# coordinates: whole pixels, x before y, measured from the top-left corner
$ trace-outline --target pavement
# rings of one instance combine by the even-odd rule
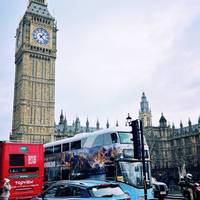
[[[167,199],[184,199],[183,195],[179,192],[175,193],[169,193],[166,198]]]

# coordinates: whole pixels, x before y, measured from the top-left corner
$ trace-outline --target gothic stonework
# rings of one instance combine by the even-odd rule
[[[175,126],[171,126],[167,125],[167,121],[162,114],[160,121],[160,125],[157,127],[147,127],[143,130],[146,137],[150,150],[151,161],[152,165],[153,175],[158,176],[156,175],[163,176],[158,178],[162,178],[166,181],[175,180],[177,181],[179,178],[179,173],[185,168],[188,173],[192,173],[195,178],[200,176],[199,170],[200,164],[200,122],[192,126],[190,121],[188,122],[188,126],[184,127],[181,122],[180,128],[175,128]]]
[[[53,137],[54,131],[55,93],[55,70],[56,48],[56,36],[57,28],[55,22],[55,20],[48,11],[46,2],[43,0],[29,0],[29,4],[16,32],[16,40],[15,63],[16,67],[15,74],[14,99],[13,112],[12,133],[10,137],[11,140],[27,142],[40,142],[44,143],[50,141]]]
[[[192,124],[189,118],[188,122],[188,126],[184,127],[183,126],[182,122],[180,122],[180,128],[175,128],[174,123],[172,126],[168,125],[166,119],[162,112],[159,122],[159,126],[156,127],[151,125],[151,123],[148,124],[148,120],[151,121],[151,114],[145,94],[143,92],[142,98],[140,112],[139,114],[144,123],[144,132],[150,151],[152,170],[153,175],[160,180],[170,183],[170,181],[177,181],[179,177],[179,173],[185,168],[188,172],[193,174],[195,178],[199,177],[200,175],[199,169],[200,165],[200,116],[197,124],[192,125]]]
[[[89,121],[88,118],[87,118],[85,126],[82,126],[79,117],[76,117],[76,118],[71,125],[67,123],[66,115],[64,118],[63,111],[64,110],[61,110],[60,119],[58,124],[55,124],[55,132],[54,139],[57,140],[62,139],[67,137],[71,137],[79,133],[90,132],[96,131],[97,130],[101,128],[97,127],[92,127],[89,125]]]

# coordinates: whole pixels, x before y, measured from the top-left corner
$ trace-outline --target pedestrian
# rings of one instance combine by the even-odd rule
[[[10,188],[11,190],[10,180],[8,178],[4,178],[4,183],[2,193],[0,197],[1,197],[1,200],[8,200],[10,195]]]
[[[195,185],[195,183],[192,177],[192,174],[188,173],[184,178],[187,185],[186,186],[186,191],[190,192],[189,193],[189,196],[190,200],[194,200],[195,198],[194,197],[194,193],[193,188]]]

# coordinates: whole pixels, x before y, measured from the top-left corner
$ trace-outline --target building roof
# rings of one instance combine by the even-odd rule
[[[164,122],[165,124],[167,122],[166,118],[163,116],[163,112],[159,121],[160,123]]]
[[[49,12],[46,4],[41,4],[34,1],[31,1],[29,4],[29,5],[26,12],[29,13],[41,16],[46,18],[53,19],[54,19]]]

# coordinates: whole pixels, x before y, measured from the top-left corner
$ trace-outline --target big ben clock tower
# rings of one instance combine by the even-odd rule
[[[16,32],[16,42],[15,63],[16,67],[15,72],[14,98],[13,113],[12,132],[9,138],[14,141],[31,142],[40,142],[45,143],[51,141],[54,133],[54,126],[55,96],[55,70],[56,48],[56,36],[57,28],[55,22],[55,20],[48,11],[46,0],[29,0],[28,6]]]

